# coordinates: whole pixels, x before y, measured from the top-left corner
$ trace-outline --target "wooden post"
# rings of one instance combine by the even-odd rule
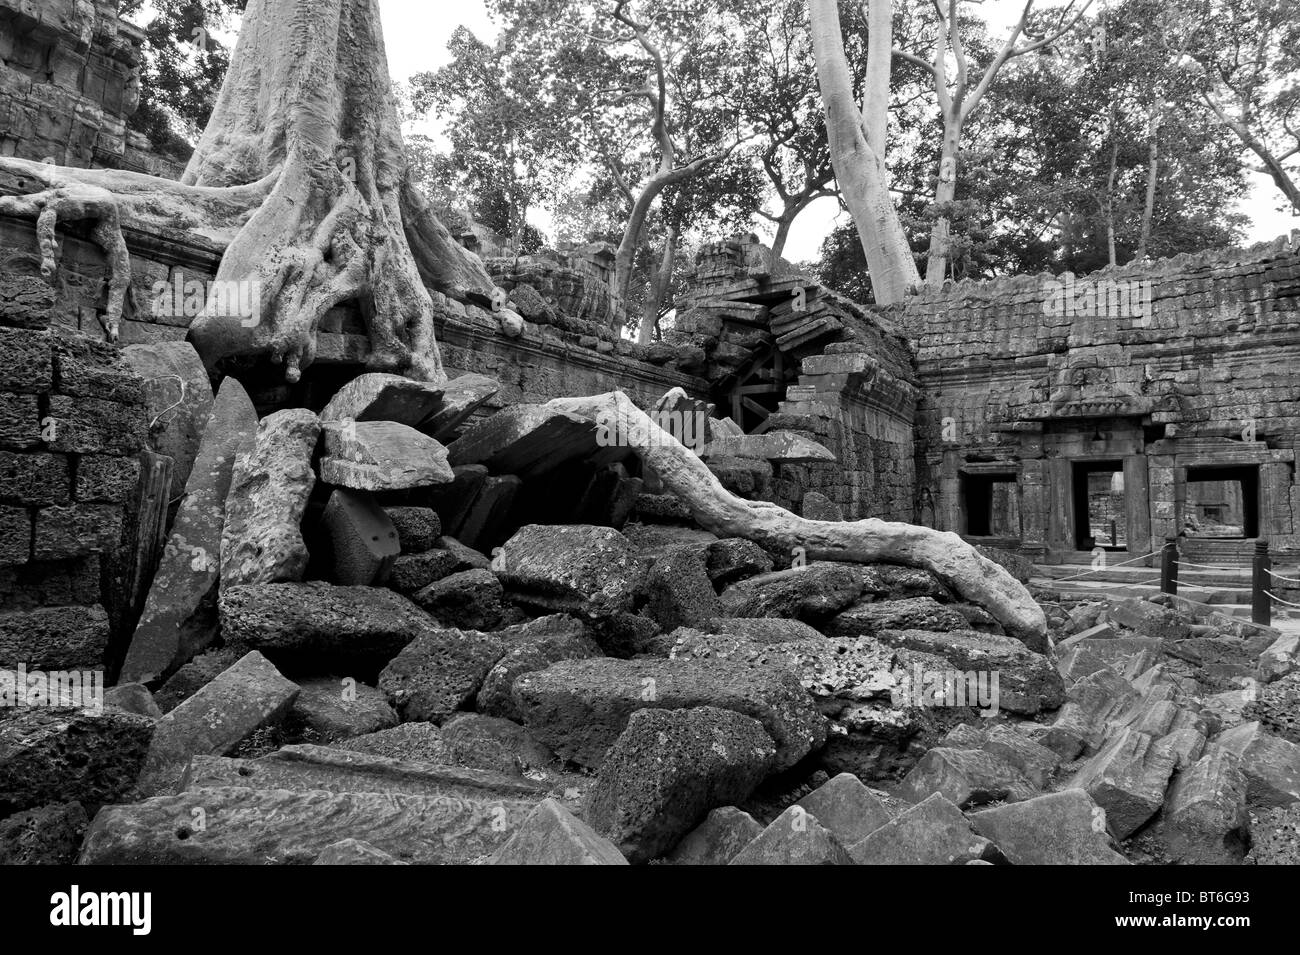
[[[1166,542],[1162,551],[1161,574],[1161,593],[1177,596],[1178,591],[1178,546],[1176,537],[1171,536],[1166,538]]]
[[[1270,626],[1272,605],[1270,571],[1272,565],[1268,550],[1269,546],[1266,539],[1260,539],[1255,542],[1255,550],[1253,560],[1252,587],[1252,623]]]

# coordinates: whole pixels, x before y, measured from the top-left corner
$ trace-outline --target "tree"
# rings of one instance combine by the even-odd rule
[[[1194,0],[1183,15],[1198,17],[1203,22],[1199,43],[1188,54],[1198,67],[1199,96],[1216,120],[1232,133],[1259,161],[1258,171],[1268,175],[1296,212],[1300,211],[1300,20],[1293,0]]]
[[[437,382],[445,378],[433,330],[433,305],[425,283],[461,298],[474,294],[489,299],[493,284],[477,261],[460,250],[411,181],[389,80],[376,0],[250,0],[232,62],[210,121],[180,183],[131,173],[72,169],[0,158],[0,166],[22,176],[31,192],[0,200],[0,213],[36,217],[46,274],[55,269],[59,219],[89,220],[110,264],[107,322],[114,335],[131,269],[120,228],[123,219],[173,228],[195,228],[230,240],[219,267],[215,289],[248,288],[257,294],[250,306],[232,307],[228,296],[212,295],[188,335],[209,366],[236,355],[268,355],[285,366],[286,379],[294,382],[315,357],[317,324],[331,307],[349,301],[358,303],[371,337],[370,366]]]
[[[933,0],[936,22],[931,49],[926,57],[900,48],[896,54],[930,73],[942,120],[942,136],[938,172],[934,195],[936,210],[927,260],[926,280],[929,285],[941,284],[948,275],[950,221],[949,208],[955,199],[960,163],[963,130],[1002,68],[1011,60],[1047,47],[1069,32],[1091,3],[1086,0],[1076,9],[1074,0],[1070,0],[1052,16],[1049,24],[1030,26],[1035,0],[1026,0],[1021,13],[1001,47],[982,71],[974,72],[965,40],[959,0]],[[952,61],[952,76],[948,73],[950,57]]]
[[[218,32],[232,27],[248,0],[148,0],[125,0],[118,11],[123,18],[140,19],[147,13],[153,14],[145,25],[144,59],[141,72],[141,95],[139,107],[128,121],[129,127],[147,136],[156,149],[185,156],[208,120],[229,63],[229,50],[215,37]]]
[[[830,153],[840,193],[855,222],[868,266],[875,300],[884,305],[898,302],[919,283],[919,274],[889,191],[890,183],[885,156],[892,34],[892,7],[889,0],[870,0],[867,59],[861,109],[857,104],[843,40],[836,0],[808,0],[808,5],[819,87],[825,116]]]

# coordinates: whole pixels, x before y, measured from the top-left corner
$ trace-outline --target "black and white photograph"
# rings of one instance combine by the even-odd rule
[[[276,866],[908,866],[838,888],[873,887],[876,908],[927,921],[941,896],[1035,909],[1057,933],[1207,932],[1220,944],[1285,917],[1278,867],[1300,864],[1300,0],[0,0],[0,880],[14,921],[84,939],[193,936],[184,908],[217,867],[246,866],[249,894],[340,892],[363,910],[432,885],[398,873],[289,875]],[[991,865],[1009,881],[910,868]]]

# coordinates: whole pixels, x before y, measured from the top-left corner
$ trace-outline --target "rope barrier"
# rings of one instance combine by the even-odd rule
[[[1061,578],[1051,578],[1058,582],[1073,580],[1121,567],[1140,562],[1154,556],[1160,552],[1156,551],[1116,564],[1109,564],[1102,567],[1093,569],[1082,573]]]
[[[1266,572],[1275,579],[1300,586],[1300,579],[1286,577],[1276,573],[1270,569],[1266,569]]]
[[[1293,608],[1300,608],[1300,603],[1291,602],[1278,597],[1270,591],[1266,590],[1263,592],[1272,599],[1277,602]]]
[[[1180,567],[1192,567],[1200,569],[1217,570],[1215,571],[1238,573],[1249,572],[1250,569],[1239,565],[1237,566],[1206,565],[1184,560],[1180,558],[1177,562]]]

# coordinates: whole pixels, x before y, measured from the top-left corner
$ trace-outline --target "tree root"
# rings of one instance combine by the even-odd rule
[[[986,608],[1010,634],[1039,652],[1047,648],[1045,614],[1026,589],[1001,566],[981,555],[956,534],[908,524],[870,519],[848,522],[809,521],[771,503],[745,500],[729,493],[699,458],[659,426],[621,391],[585,398],[562,398],[548,402],[548,407],[577,414],[602,424],[659,476],[665,486],[686,503],[697,523],[714,534],[747,538],[768,547],[787,551],[800,547],[809,559],[857,562],[891,562],[929,570],[961,596]]]

